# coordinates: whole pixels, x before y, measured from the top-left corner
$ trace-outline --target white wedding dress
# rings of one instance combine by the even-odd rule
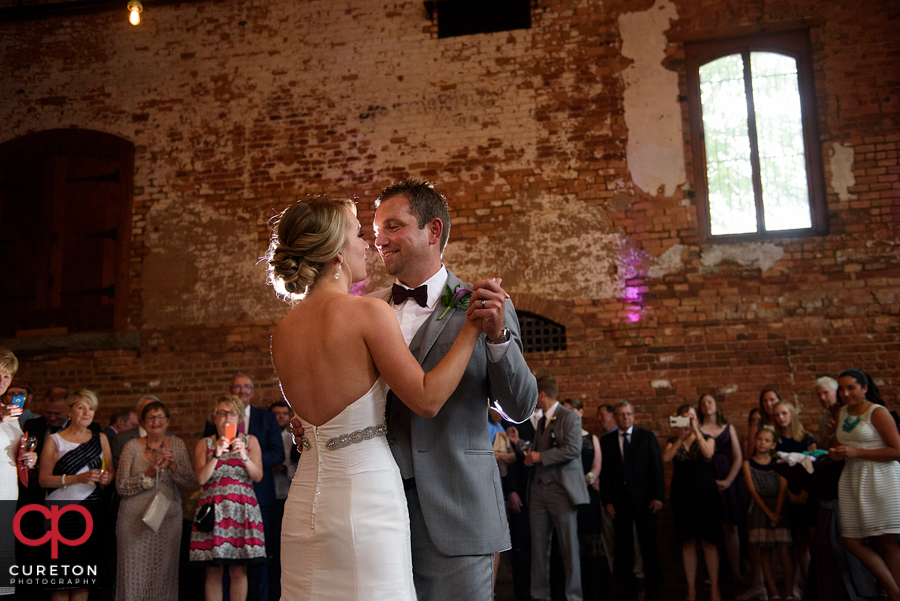
[[[301,459],[286,502],[282,533],[282,601],[416,601],[413,582],[408,511],[402,481],[385,436],[385,401],[388,388],[380,377],[368,392],[327,423],[317,428],[301,419],[305,431]]]

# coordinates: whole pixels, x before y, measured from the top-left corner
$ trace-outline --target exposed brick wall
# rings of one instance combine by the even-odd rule
[[[449,195],[453,225],[446,263],[465,279],[499,274],[519,304],[570,327],[569,351],[529,356],[530,365],[559,375],[562,395],[586,397],[590,416],[595,402],[626,398],[638,405],[638,421],[666,435],[665,418],[682,402],[713,391],[732,420],[741,424],[762,387],[773,385],[802,402],[810,426],[819,412],[809,393],[814,378],[854,365],[874,373],[888,402],[896,404],[900,390],[900,261],[897,250],[900,225],[900,83],[895,76],[900,43],[895,33],[900,7],[892,0],[869,2],[864,10],[831,0],[689,2],[537,0],[531,30],[439,40],[421,2],[343,3],[321,0],[275,4],[258,0],[226,0],[146,8],[141,27],[130,27],[121,11],[0,24],[0,142],[34,131],[60,127],[95,129],[124,137],[136,145],[129,326],[141,332],[141,350],[54,353],[23,357],[21,377],[37,384],[95,388],[101,395],[101,418],[146,392],[158,393],[175,411],[174,429],[185,434],[199,430],[207,398],[225,388],[233,371],[246,371],[257,377],[257,395],[270,402],[279,394],[268,354],[268,333],[288,308],[274,298],[258,259],[265,250],[270,215],[297,197],[322,193],[359,196],[361,221],[370,235],[374,198],[382,187],[403,176],[432,178]],[[663,9],[677,16],[663,29],[662,67],[678,76],[679,85],[659,91],[671,103],[684,93],[683,42],[788,27],[809,27],[828,192],[828,236],[769,240],[783,255],[763,271],[730,261],[703,262],[713,248],[699,240],[692,188],[689,123],[683,110],[683,164],[684,180],[656,190],[641,190],[631,175],[649,168],[628,159],[628,141],[646,133],[627,120],[625,71],[635,62],[622,53],[621,17]],[[834,150],[852,154],[847,173],[831,165]],[[370,289],[387,281],[373,257]],[[831,184],[853,176],[846,190]]]

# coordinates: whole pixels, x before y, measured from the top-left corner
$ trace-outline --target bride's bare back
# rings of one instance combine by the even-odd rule
[[[310,295],[293,309],[276,328],[272,340],[272,357],[285,397],[299,417],[314,425],[325,424],[368,391],[380,375],[402,401],[418,414],[428,417],[434,416],[459,383],[481,330],[480,324],[468,320],[450,351],[436,368],[425,374],[405,343],[395,316],[389,305],[382,300],[366,297],[352,297],[331,287]]]

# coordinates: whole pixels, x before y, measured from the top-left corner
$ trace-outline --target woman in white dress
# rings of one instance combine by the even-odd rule
[[[839,393],[844,402],[839,415],[836,430],[836,446],[828,451],[833,458],[846,460],[838,485],[838,498],[841,515],[844,547],[866,566],[884,589],[891,601],[900,601],[900,547],[896,536],[900,533],[900,451],[900,434],[892,417],[887,409],[866,399],[869,384],[867,375],[860,370],[851,369],[842,372],[839,378]],[[865,544],[864,538],[874,538],[872,547]]]
[[[388,387],[416,413],[434,417],[460,381],[481,330],[480,321],[469,319],[443,361],[426,375],[406,345],[392,308],[381,299],[350,296],[350,284],[366,279],[366,243],[363,239],[352,201],[313,199],[294,204],[279,216],[268,255],[270,279],[278,291],[293,300],[302,299],[278,325],[272,337],[272,357],[285,397],[298,416],[304,429],[302,457],[286,504],[282,537],[282,598],[290,601],[416,600],[412,574],[409,521],[402,481],[385,437],[385,401]],[[427,229],[411,233],[407,244],[426,243]]]

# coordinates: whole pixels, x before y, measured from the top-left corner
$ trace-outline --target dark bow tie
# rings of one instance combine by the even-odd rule
[[[414,300],[417,304],[423,308],[427,306],[427,286],[423,285],[415,289],[409,289],[395,283],[392,285],[392,300],[395,305],[400,305],[408,299]]]

